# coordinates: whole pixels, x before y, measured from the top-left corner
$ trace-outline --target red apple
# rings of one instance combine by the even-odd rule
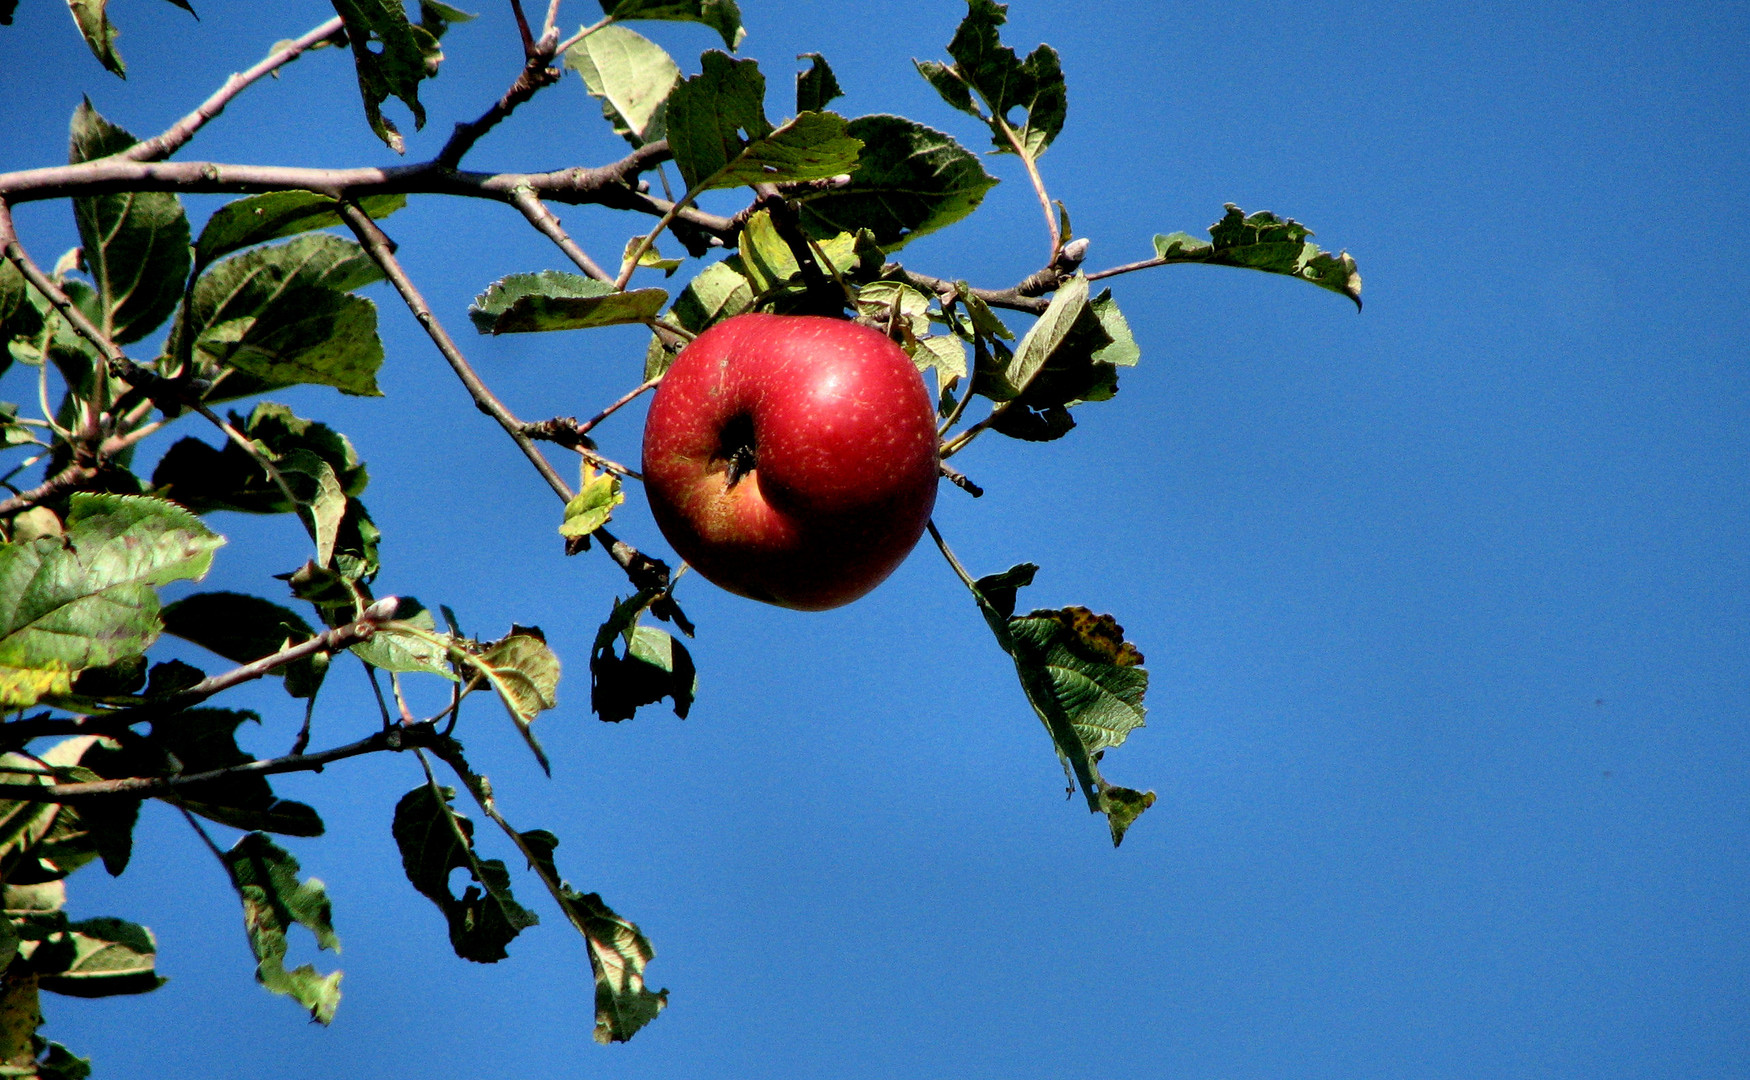
[[[819,610],[843,605],[869,592],[889,575],[915,546],[933,510],[938,476],[938,439],[932,400],[912,360],[884,334],[852,322],[826,317],[741,314],[711,327],[683,349],[656,390],[645,425],[643,452],[644,485],[656,523],[677,553],[711,582],[743,596],[794,609]]]

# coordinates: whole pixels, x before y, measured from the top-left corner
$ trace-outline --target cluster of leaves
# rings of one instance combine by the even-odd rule
[[[330,195],[289,189],[246,196],[218,209],[195,235],[175,194],[113,191],[72,200],[82,244],[56,265],[51,285],[94,327],[101,347],[10,261],[0,262],[0,366],[33,369],[41,419],[0,403],[0,450],[26,450],[45,467],[45,484],[0,506],[0,709],[17,717],[0,727],[1,960],[8,985],[79,994],[138,993],[158,986],[150,932],[114,919],[67,920],[61,879],[93,860],[121,874],[143,797],[163,798],[188,815],[243,832],[228,850],[208,840],[239,896],[260,982],[328,1022],[339,1000],[340,972],[285,966],[288,932],[300,925],[324,948],[338,948],[327,894],[271,836],[321,836],[317,810],[274,795],[267,774],[373,750],[415,749],[426,775],[396,806],[392,828],[410,884],[436,906],[459,958],[495,963],[538,916],[515,899],[510,865],[480,853],[474,828],[426,756],[446,764],[586,941],[595,982],[598,1039],[623,1041],[658,1014],[668,999],[643,983],[652,948],[635,926],[558,876],[553,833],[510,827],[453,735],[465,698],[481,690],[496,697],[544,769],[535,718],[556,706],[560,664],[537,627],[480,642],[410,598],[378,600],[380,533],[361,499],[370,477],[348,438],[261,396],[297,384],[375,397],[383,358],[375,305],[358,291],[385,276],[381,257],[334,233],[342,207]],[[1296,277],[1361,302],[1354,260],[1318,249],[1298,222],[1229,207],[1204,241],[1182,233],[1154,237],[1154,259],[1089,275],[1066,207],[1049,199],[1038,164],[1065,124],[1068,97],[1056,52],[1043,44],[1023,59],[1001,41],[1004,5],[971,0],[943,61],[916,62],[949,107],[976,118],[997,153],[1019,158],[1048,218],[1052,256],[1042,272],[1006,291],[912,273],[889,256],[974,212],[998,179],[955,136],[901,116],[832,112],[843,89],[819,53],[795,76],[794,115],[774,123],[758,63],[732,55],[745,36],[734,0],[602,0],[603,20],[574,34],[561,58],[618,134],[679,173],[680,196],[653,228],[627,237],[615,281],[544,268],[487,284],[467,313],[480,334],[547,332],[635,324],[652,329],[640,377],[657,381],[689,338],[744,311],[830,313],[886,332],[934,383],[946,458],[986,431],[1037,443],[1067,436],[1077,407],[1110,399],[1141,352],[1110,290],[1091,283],[1119,272],[1182,262],[1236,266]],[[1118,844],[1155,795],[1106,781],[1101,759],[1145,722],[1143,658],[1113,618],[1073,606],[1014,614],[1032,564],[976,579],[955,563],[1067,774]],[[591,710],[614,723],[665,700],[684,719],[699,689],[688,647],[645,615],[692,635],[667,586],[639,583],[632,597],[615,600],[590,649]],[[402,0],[335,0],[371,130],[399,152],[402,137],[381,108],[394,97],[423,125],[418,85],[437,72],[445,30],[472,17],[437,0],[421,0],[413,23]],[[203,577],[222,539],[201,518],[216,511],[294,516],[310,539],[310,558],[280,574],[280,599],[208,590],[162,605],[158,588]],[[363,664],[383,704],[384,727],[361,742],[309,755],[310,722],[330,667],[346,651]],[[266,673],[304,706],[304,723],[286,756],[258,762],[236,736],[255,714],[203,705],[216,691]],[[582,478],[557,527],[570,552],[590,546],[624,501],[621,476],[578,431]],[[722,36],[691,76],[659,45],[622,24],[638,19],[699,21]],[[84,103],[72,118],[73,163],[124,153],[136,140]],[[214,424],[222,442],[184,436],[160,456],[148,480],[131,469],[135,444],[191,412]],[[706,191],[745,187],[755,202],[715,234],[682,213]],[[72,12],[94,55],[120,75],[104,0],[74,0]],[[239,667],[214,676],[176,659],[148,665],[146,651],[166,632]],[[452,701],[435,716],[415,720],[399,690],[402,676],[445,679]],[[640,271],[673,276],[688,262],[658,249],[665,230],[701,263],[677,289],[631,283]],[[30,1044],[40,1075],[79,1075],[80,1060],[39,1040]],[[162,349],[149,363],[120,362],[113,351],[163,330]],[[372,219],[394,214],[405,195],[367,195],[356,203]],[[388,675],[400,723],[382,695],[379,673]],[[251,406],[222,418],[212,407],[247,399]],[[80,733],[34,754],[34,739]],[[32,795],[41,784],[72,788],[76,794]],[[50,402],[51,372],[65,389],[58,407]]]

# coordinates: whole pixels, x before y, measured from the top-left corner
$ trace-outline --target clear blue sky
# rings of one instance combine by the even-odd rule
[[[322,809],[330,835],[287,844],[334,896],[346,996],[330,1030],[254,986],[236,904],[221,873],[171,810],[147,807],[132,868],[115,882],[93,867],[71,880],[71,911],[133,918],[156,930],[167,987],[139,999],[47,1000],[47,1035],[94,1056],[100,1076],[1000,1077],[1721,1079],[1750,1073],[1750,286],[1736,219],[1750,199],[1750,9],[1740,4],[1015,3],[1006,41],[1057,46],[1069,79],[1070,121],[1042,165],[1100,267],[1147,257],[1152,233],[1203,229],[1227,201],[1296,217],[1360,260],[1368,310],[1290,280],[1215,268],[1171,267],[1114,283],[1144,355],[1113,402],[1082,408],[1074,433],[1046,447],[986,438],[957,460],[989,493],[942,492],[937,520],[976,573],[1034,560],[1044,568],[1022,603],[1113,611],[1149,660],[1149,725],[1105,760],[1108,777],[1160,793],[1119,851],[1064,785],[1047,741],[964,591],[927,547],[866,601],[825,615],[778,612],[687,581],[702,693],[688,721],[657,710],[609,727],[587,713],[587,646],[623,579],[600,553],[563,559],[552,496],[462,393],[407,313],[381,288],[386,400],[298,390],[280,398],[349,432],[372,468],[367,503],[386,533],[380,589],[452,605],[476,634],[539,623],[568,665],[559,709],[539,722],[555,771],[547,781],[489,705],[461,733],[518,827],[558,831],[560,868],[649,933],[672,1007],[628,1046],[596,1047],[585,952],[528,877],[517,888],[545,919],[492,968],[454,958],[436,910],[403,881],[388,815],[420,773],[407,758],[368,759],[275,786]],[[81,95],[139,135],[159,131],[235,71],[328,14],[320,2],[200,3],[201,23],[165,3],[115,2],[129,81],[101,72],[56,2],[27,0],[0,37],[0,169],[64,161],[67,118]],[[942,56],[961,4],[744,2],[749,39],[783,112],[796,53],[824,52],[848,92],[845,113],[899,112],[980,144],[972,122],[936,100],[909,60]],[[180,156],[225,161],[387,163],[361,119],[347,56],[328,51],[251,90]],[[501,206],[425,199],[387,223],[410,270],[457,332],[470,297],[502,273],[562,267],[560,255]],[[463,347],[521,415],[588,414],[637,381],[639,332],[476,338]],[[966,225],[903,253],[912,268],[1000,287],[1034,269],[1046,245],[1036,205],[1014,158],[996,158],[1004,182]],[[424,158],[507,85],[521,59],[505,4],[478,0],[484,17],[454,31],[409,160]],[[568,79],[480,144],[472,166],[529,169],[604,162],[622,151],[577,82]],[[264,592],[306,556],[293,523],[221,517],[231,539],[205,586]],[[359,673],[340,670],[321,700],[317,742],[345,742],[377,723]],[[23,239],[45,263],[76,241],[65,203],[21,210]],[[605,211],[561,208],[568,227],[601,259],[641,225]],[[276,686],[239,697],[265,714],[253,750],[283,753],[298,718]],[[713,36],[698,26],[644,24],[690,73]],[[620,527],[634,543],[662,548],[635,492]],[[605,430],[605,452],[636,458],[637,415]],[[590,20],[594,4],[569,0],[567,25]],[[187,199],[197,223],[218,200]]]

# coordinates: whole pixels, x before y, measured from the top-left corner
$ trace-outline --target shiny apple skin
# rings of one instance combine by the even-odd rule
[[[654,519],[676,552],[709,581],[742,596],[793,609],[823,610],[849,603],[876,587],[903,561],[923,533],[934,506],[940,461],[933,403],[916,367],[901,349],[881,333],[842,319],[749,313],[712,326],[682,350],[656,390],[644,429],[643,480]],[[751,424],[754,467],[730,484],[724,432],[746,431]]]

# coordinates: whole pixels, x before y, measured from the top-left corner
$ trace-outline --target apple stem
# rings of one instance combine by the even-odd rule
[[[926,524],[927,529],[938,548],[958,577],[968,588],[977,591],[976,582],[956,557],[948,546],[932,518]]]

